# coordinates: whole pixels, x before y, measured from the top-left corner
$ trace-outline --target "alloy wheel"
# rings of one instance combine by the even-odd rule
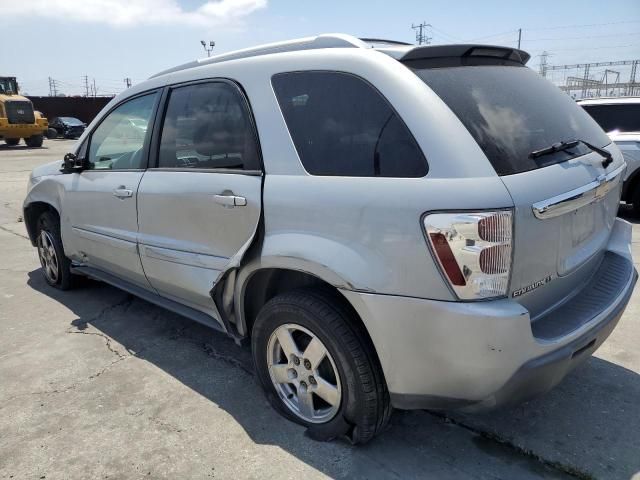
[[[280,325],[271,335],[267,347],[267,364],[271,380],[276,391],[283,402],[292,413],[309,423],[324,423],[332,419],[340,408],[342,397],[340,378],[334,360],[321,340],[309,330],[297,324]]]
[[[45,275],[51,283],[57,283],[59,273],[59,264],[58,259],[53,242],[53,238],[51,237],[50,233],[45,230],[41,230],[37,240],[37,244],[39,259]]]

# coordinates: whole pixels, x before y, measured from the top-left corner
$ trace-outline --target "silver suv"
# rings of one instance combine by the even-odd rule
[[[366,442],[385,427],[393,407],[480,410],[523,400],[551,388],[606,340],[623,312],[637,278],[630,254],[631,225],[616,217],[625,163],[619,150],[593,120],[566,95],[525,66],[529,54],[512,48],[470,45],[418,46],[339,35],[323,35],[216,56],[165,71],[117,96],[92,123],[64,162],[37,167],[31,176],[23,213],[33,246],[37,246],[45,278],[54,288],[69,289],[76,274],[101,280],[230,335],[239,343],[250,340],[258,377],[274,407],[285,416],[308,427],[311,436],[325,439],[346,435],[354,442]]]
[[[582,100],[578,102],[608,134],[610,138],[620,149],[627,164],[627,169],[623,183],[622,200],[631,205],[636,215],[640,215],[640,97],[617,97],[615,98],[598,98]]]

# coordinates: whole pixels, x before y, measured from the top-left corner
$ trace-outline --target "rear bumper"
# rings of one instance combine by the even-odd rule
[[[599,347],[614,329],[628,302],[637,279],[630,252],[631,229],[628,223],[617,218],[603,262],[591,280],[578,294],[537,322],[548,322],[548,327],[532,326],[528,311],[520,304],[510,299],[482,302],[445,302],[403,297],[347,292],[343,292],[361,316],[371,336],[381,362],[394,407],[404,409],[460,409],[468,411],[491,409],[501,405],[517,403],[549,390]],[[609,285],[606,295],[598,297],[594,305],[594,292],[600,292],[606,281]],[[568,322],[567,315],[575,315]]]

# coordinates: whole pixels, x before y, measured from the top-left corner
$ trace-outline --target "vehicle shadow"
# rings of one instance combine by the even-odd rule
[[[31,147],[21,143],[20,144],[12,146],[8,145],[5,143],[0,143],[0,151],[22,151],[41,150],[45,150],[48,148],[44,145],[40,147]]]
[[[68,307],[77,317],[70,326],[80,331],[93,327],[123,346],[129,353],[154,365],[230,414],[256,443],[278,446],[314,468],[332,477],[367,478],[422,478],[426,475],[442,478],[478,477],[509,478],[514,471],[499,469],[520,467],[537,477],[556,478],[563,476],[559,470],[553,470],[538,461],[540,457],[560,465],[565,471],[586,472],[597,477],[627,478],[640,469],[640,457],[634,459],[633,452],[640,443],[640,418],[637,400],[640,396],[640,375],[621,366],[595,357],[578,369],[557,388],[545,396],[516,408],[489,415],[470,416],[433,414],[425,411],[395,412],[389,429],[369,444],[356,448],[343,441],[320,443],[305,437],[302,428],[281,418],[268,404],[254,376],[249,348],[240,348],[225,336],[144,301],[122,293],[122,301],[106,310],[96,311],[87,300],[93,296],[116,296],[115,288],[87,279],[79,291],[61,292],[45,284],[39,269],[29,273],[28,286]]]

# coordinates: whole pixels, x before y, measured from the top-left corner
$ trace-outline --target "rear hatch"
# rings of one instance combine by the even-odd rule
[[[534,319],[580,289],[594,273],[602,258],[617,213],[624,162],[618,150],[599,126],[566,94],[522,64],[470,65],[438,68],[415,61],[406,63],[455,113],[480,146],[509,191],[515,205],[514,220],[513,258],[509,294],[526,307]],[[551,145],[576,140],[570,148],[544,153]],[[611,153],[611,158],[605,159],[606,152],[597,153],[592,146]]]

